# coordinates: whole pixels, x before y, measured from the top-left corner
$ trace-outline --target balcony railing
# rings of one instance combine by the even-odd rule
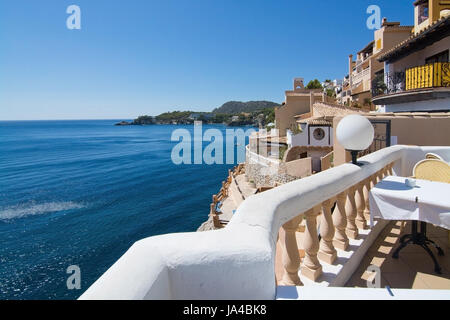
[[[367,68],[358,73],[355,73],[352,78],[353,86],[353,88],[355,88],[363,81],[370,80],[370,72],[371,72],[370,68]]]
[[[384,80],[382,75],[377,76],[372,83],[372,93],[373,97],[385,94],[390,94],[412,90],[441,87],[450,87],[450,63],[439,62],[439,63],[428,64],[407,69],[403,72],[396,72],[385,75]]]
[[[138,241],[82,295],[81,299],[273,299],[278,296],[275,278],[275,261],[278,235],[282,241],[284,273],[283,284],[300,285],[299,270],[303,280],[316,281],[323,270],[329,269],[338,254],[338,259],[334,263],[347,268],[329,285],[342,286],[348,280],[381,230],[367,229],[368,193],[371,187],[384,176],[392,174],[410,176],[414,165],[429,152],[438,154],[448,161],[450,157],[450,147],[421,147],[396,145],[370,154],[359,159],[364,165],[360,167],[348,163],[247,198],[239,207],[226,228],[215,231],[169,234],[151,237]],[[305,258],[301,262],[294,233],[304,216],[306,220],[303,243]],[[316,218],[321,213],[319,229],[320,240]],[[334,201],[337,207],[331,212]],[[355,237],[358,242],[351,243]],[[364,233],[365,237],[357,236]]]
[[[411,68],[406,70],[406,90],[411,90],[424,88],[439,87],[450,87],[450,63],[435,63],[422,66]]]

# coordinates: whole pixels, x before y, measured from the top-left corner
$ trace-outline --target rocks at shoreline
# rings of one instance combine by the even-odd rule
[[[122,121],[113,125],[118,126],[124,126],[133,125],[133,123],[125,121]]]
[[[141,116],[131,122],[123,121],[120,122],[115,124],[115,126],[120,126],[139,125],[149,125],[156,124],[155,120],[153,117],[149,116]]]
[[[202,223],[200,227],[198,228],[196,232],[202,232],[207,231],[216,230],[218,229],[214,227],[214,223],[211,217],[209,217],[206,221]]]
[[[252,101],[246,102],[230,101],[211,112],[177,111],[165,112],[155,116],[140,116],[132,122],[122,121],[114,125],[118,126],[137,125],[164,124],[169,125],[187,125],[194,124],[195,121],[201,121],[205,124],[222,124],[230,126],[249,126],[264,127],[268,124],[274,122],[275,118],[275,108],[278,104],[268,101]]]

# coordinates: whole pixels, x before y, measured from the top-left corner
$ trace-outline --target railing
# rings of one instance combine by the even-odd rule
[[[450,63],[443,63],[441,62],[412,68],[406,70],[406,90],[411,90],[423,88],[440,87],[450,87]]]
[[[222,228],[228,222],[220,220],[220,216],[222,213],[220,210],[220,205],[228,196],[228,190],[233,178],[237,175],[243,174],[245,169],[244,164],[239,164],[231,170],[231,168],[228,172],[228,176],[226,180],[222,182],[222,186],[219,192],[212,196],[212,202],[210,205],[210,212],[209,216],[211,216],[215,228]]]
[[[367,229],[367,217],[369,213],[369,190],[387,175],[393,175],[393,162],[386,165],[381,169],[354,185],[344,190],[336,196],[327,199],[283,225],[284,233],[284,247],[283,256],[284,272],[282,284],[287,285],[302,285],[298,273],[301,268],[301,274],[315,282],[322,274],[322,263],[333,264],[337,257],[336,248],[346,251],[349,245],[349,238],[357,240],[360,230]],[[305,252],[305,259],[300,263],[299,251],[295,233],[304,214],[306,221],[306,226],[303,243]],[[320,240],[318,236],[317,218],[320,214]]]
[[[360,85],[361,82],[365,80],[369,80],[370,78],[370,68],[367,68],[356,74],[352,77],[353,86],[352,87],[353,89]]]
[[[336,250],[346,247],[347,239],[357,237],[358,231],[366,224],[367,194],[372,185],[387,174],[410,176],[415,163],[424,158],[426,153],[433,152],[450,161],[450,147],[418,147],[397,145],[374,152],[358,160],[365,164],[360,167],[348,163],[249,197],[239,207],[231,220],[225,228],[216,231],[170,234],[146,238],[137,242],[104,274],[82,295],[81,299],[274,299],[276,295],[275,268],[275,253],[278,234],[281,226],[286,231],[280,236],[286,249],[283,255],[285,273],[284,281],[299,285],[298,270],[307,277],[314,279],[320,275],[322,264],[333,262]],[[302,216],[306,217],[305,235],[304,240],[305,258],[301,264],[294,236],[294,231]],[[345,263],[357,267],[363,256],[358,256]],[[316,216],[322,211],[320,226],[321,241],[318,237]],[[331,216],[333,201],[337,202],[336,209]]]
[[[450,63],[436,63],[415,67],[407,69],[403,72],[395,72],[386,75],[384,80],[382,75],[376,77],[372,83],[372,93],[373,97],[384,94],[390,94],[418,89],[440,87],[450,87]]]
[[[266,157],[250,150],[249,145],[247,145],[246,148],[246,159],[260,164],[264,166],[278,165],[280,164],[280,160],[269,157]]]

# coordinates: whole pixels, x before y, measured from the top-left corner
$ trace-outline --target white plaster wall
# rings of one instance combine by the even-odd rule
[[[290,147],[301,146],[308,146],[308,134],[307,129],[302,132],[298,134],[294,135],[293,135],[291,131],[287,131],[290,136]]]
[[[310,145],[313,146],[332,146],[333,144],[333,132],[332,128],[325,126],[321,126],[319,127],[309,127],[308,130],[310,130]],[[323,129],[325,133],[325,137],[321,140],[316,140],[313,133],[315,129],[316,129],[319,128]],[[329,136],[330,138],[330,142],[332,143],[329,143]]]
[[[360,159],[368,164],[361,167],[348,163],[303,179],[297,180],[274,189],[250,197],[241,204],[226,228],[216,231],[170,234],[146,238],[137,242],[103,275],[82,295],[79,299],[275,299],[276,293],[274,264],[276,244],[279,228],[285,223],[305,211],[335,196],[364,179],[372,175],[395,160],[394,172],[399,175],[406,176],[410,175],[414,164],[429,152],[437,153],[446,159],[450,159],[450,147],[418,147],[396,145],[370,154]]]
[[[331,128],[329,133],[329,127],[323,126],[313,127],[305,126],[302,132],[295,135],[289,130],[287,130],[287,143],[290,147],[301,146],[333,146],[333,131]],[[325,135],[324,139],[320,140],[316,140],[313,135],[313,133],[316,128],[321,128],[325,131]],[[310,129],[310,141],[308,141],[308,132]],[[331,143],[328,143],[328,138],[330,134],[330,139]]]
[[[450,110],[450,98],[446,98],[444,99],[440,99],[419,101],[397,104],[386,105],[383,109],[387,112],[404,112],[425,111],[448,110]]]
[[[292,133],[289,129],[287,130],[286,131],[286,142],[288,146],[288,148],[291,148],[292,146]]]

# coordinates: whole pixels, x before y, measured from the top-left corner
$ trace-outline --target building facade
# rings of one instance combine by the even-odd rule
[[[399,22],[388,22],[385,17],[382,23],[382,27],[374,32],[374,39],[356,54],[356,61],[353,60],[353,55],[349,55],[349,75],[347,78],[347,87],[346,98],[342,101],[348,105],[356,104],[367,109],[374,109],[371,103],[372,97],[372,83],[376,82],[376,79],[384,74],[384,64],[376,60],[383,54],[391,49],[396,45],[411,36],[412,26],[401,26]]]
[[[280,136],[286,136],[286,129],[296,130],[297,124],[295,116],[303,114],[309,113],[312,105],[316,102],[322,102],[334,99],[326,96],[322,89],[305,89],[303,82],[303,78],[294,78],[294,89],[285,91],[285,101],[283,105],[275,109],[275,124],[277,129],[279,130]]]
[[[380,110],[388,112],[395,112],[446,111],[450,110],[450,66],[449,61],[450,39],[450,2],[437,0],[421,0],[415,2],[415,24],[412,35],[407,39],[379,57],[378,61],[384,64],[384,80],[375,84],[373,88],[374,103],[380,106]]]

